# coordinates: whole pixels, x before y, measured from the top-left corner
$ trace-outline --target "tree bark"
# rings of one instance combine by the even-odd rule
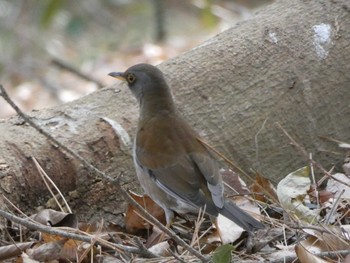
[[[281,0],[267,7],[252,19],[242,22],[184,54],[160,65],[172,89],[176,101],[183,115],[211,145],[233,160],[242,168],[248,171],[252,168],[277,181],[288,173],[305,164],[306,160],[290,145],[289,141],[275,125],[277,121],[323,165],[327,168],[343,157],[332,153],[338,150],[335,145],[320,139],[320,135],[350,142],[349,102],[350,94],[350,6],[348,1],[329,1]],[[0,122],[0,191],[25,212],[30,213],[39,206],[50,206],[49,195],[30,157],[35,157],[65,195],[75,212],[86,219],[96,220],[102,216],[113,221],[121,220],[125,205],[113,186],[91,174],[78,162],[47,141],[44,137],[17,117]],[[59,140],[73,149],[99,168],[114,177],[121,176],[126,188],[133,189],[138,186],[134,175],[130,144],[125,143],[126,138],[119,127],[115,132],[102,118],[114,120],[133,138],[138,114],[137,106],[128,89],[122,85],[103,89],[73,102],[51,108],[30,113],[34,120]],[[0,208],[4,208],[5,203],[0,196]]]

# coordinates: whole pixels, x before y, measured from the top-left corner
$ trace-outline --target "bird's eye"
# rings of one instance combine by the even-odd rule
[[[128,83],[131,84],[135,82],[136,78],[134,74],[129,73],[126,78]]]

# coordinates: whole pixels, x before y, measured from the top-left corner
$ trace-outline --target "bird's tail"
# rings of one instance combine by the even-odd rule
[[[258,229],[263,229],[265,226],[261,223],[245,212],[229,200],[225,200],[225,202],[223,208],[219,209],[219,213],[226,217],[232,221],[234,222],[245,230],[251,232]]]

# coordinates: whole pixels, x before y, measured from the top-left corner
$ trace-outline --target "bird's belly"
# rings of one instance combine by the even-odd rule
[[[185,202],[180,199],[170,195],[160,188],[148,173],[143,169],[135,162],[136,171],[138,179],[142,187],[147,195],[166,211],[167,210],[172,210],[178,213],[197,213],[199,209]]]

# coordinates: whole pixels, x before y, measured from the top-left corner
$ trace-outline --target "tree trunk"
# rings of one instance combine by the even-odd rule
[[[251,19],[243,22],[216,36],[193,50],[160,65],[171,87],[180,110],[188,121],[202,134],[204,139],[247,171],[252,168],[277,181],[288,173],[305,164],[306,159],[290,146],[289,141],[275,125],[277,121],[327,168],[343,156],[334,155],[335,145],[320,139],[320,135],[350,142],[349,106],[350,90],[350,6],[348,1],[315,1],[285,0],[274,3]],[[86,219],[104,218],[115,220],[121,219],[125,204],[113,187],[90,173],[78,162],[47,141],[44,137],[17,117],[0,122],[0,191],[28,214],[40,205],[47,206],[48,193],[30,157],[35,157],[65,195],[75,212]],[[50,109],[31,112],[34,120],[59,140],[83,156],[100,169],[115,177],[121,176],[126,188],[133,189],[139,185],[135,180],[130,144],[126,144],[119,127],[115,132],[102,118],[108,118],[118,123],[133,137],[138,114],[137,106],[128,89],[122,85],[104,89],[73,102]],[[5,202],[0,201],[0,208],[4,208]]]

